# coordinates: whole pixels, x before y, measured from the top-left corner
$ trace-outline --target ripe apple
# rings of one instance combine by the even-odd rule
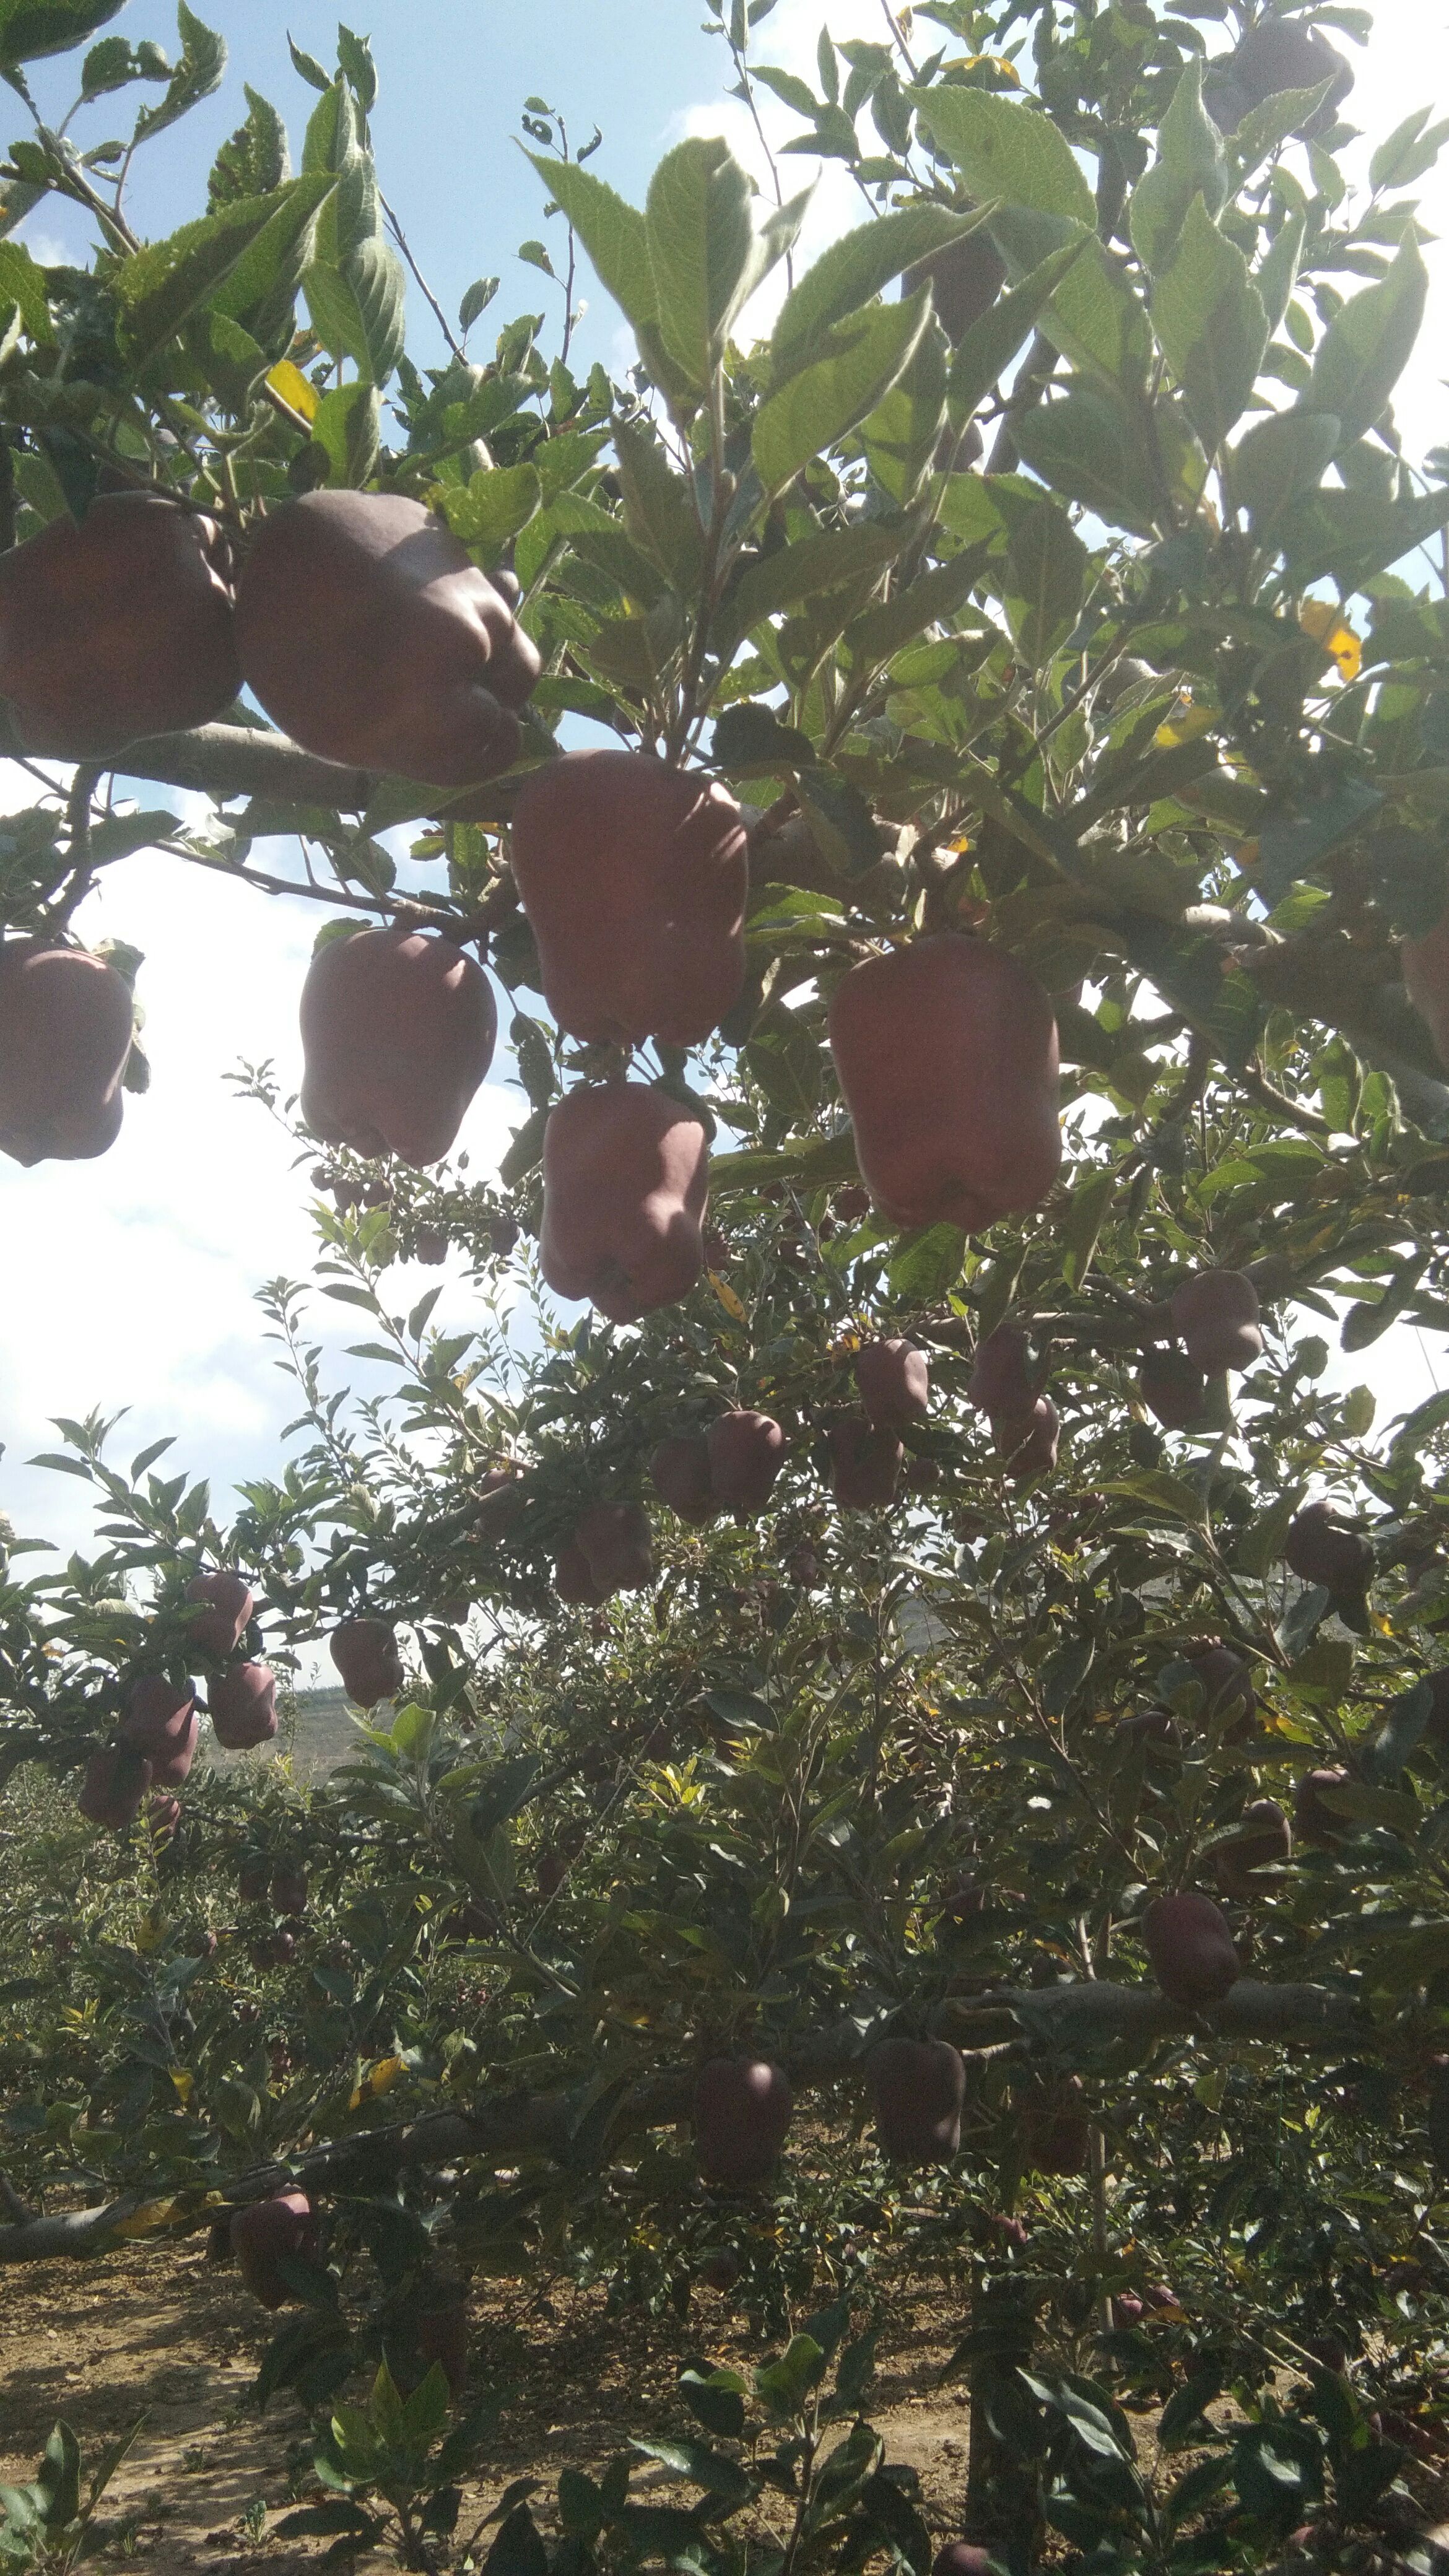
[[[243,1578],[233,1571],[224,1570],[195,1575],[186,1586],[185,1601],[205,1605],[188,1623],[188,1642],[219,1661],[232,1655],[253,1615],[255,1605],[252,1591]]]
[[[701,2284],[725,2295],[735,2287],[742,2274],[743,2266],[740,2256],[730,2247],[719,2247],[706,2250],[696,2266],[696,2278]]]
[[[854,1364],[856,1384],[867,1415],[876,1430],[899,1433],[926,1420],[929,1414],[930,1370],[928,1354],[901,1337],[865,1343],[856,1354]]]
[[[273,1672],[265,1664],[250,1662],[232,1666],[209,1687],[208,1703],[212,1726],[218,1743],[228,1750],[244,1750],[271,1740],[277,1733],[276,1682]]]
[[[268,2310],[276,2310],[296,2295],[288,2286],[280,2268],[283,2260],[317,2260],[317,2223],[308,2197],[301,2190],[291,2189],[233,2212],[229,2237],[246,2287]]]
[[[902,1444],[893,1433],[876,1429],[864,1415],[839,1417],[827,1429],[831,1485],[836,1501],[844,1509],[876,1509],[888,1507],[895,1501],[904,1455]]]
[[[305,1871],[292,1867],[281,1867],[274,1871],[271,1882],[270,1893],[273,1906],[278,1913],[298,1919],[305,1914],[308,1898],[308,1881]]]
[[[176,1684],[163,1675],[146,1675],[132,1686],[119,1730],[121,1741],[155,1760],[174,1755],[185,1742],[195,1711],[195,1689],[190,1680]]]
[[[1151,1346],[1142,1355],[1139,1377],[1139,1392],[1143,1403],[1165,1429],[1183,1431],[1200,1421],[1206,1396],[1206,1380],[1202,1370],[1184,1353],[1170,1348]]]
[[[914,294],[927,279],[931,283],[934,310],[952,346],[958,346],[968,328],[993,306],[1006,282],[1006,265],[985,225],[980,225],[906,271],[900,288],[904,298]]]
[[[122,1079],[134,1036],[134,1002],[130,987],[111,965],[78,949],[53,946],[40,939],[17,938],[0,941],[0,1151],[28,1168],[46,1159],[91,1159],[107,1151],[120,1133],[123,1109]]]
[[[945,2544],[935,2555],[930,2576],[995,2576],[994,2561],[996,2553],[985,2545],[962,2540]]]
[[[1194,1890],[1157,1897],[1144,1912],[1140,1932],[1159,1986],[1170,2001],[1190,2009],[1220,2001],[1242,1973],[1227,1917],[1212,1899]]]
[[[1286,1811],[1273,1799],[1259,1799],[1246,1806],[1232,1840],[1218,1846],[1213,1854],[1213,1865],[1220,1889],[1229,1896],[1247,1897],[1263,1889],[1254,1872],[1288,1862],[1292,1856],[1292,1830]]]
[[[190,730],[213,719],[238,695],[241,685],[226,546],[214,521],[160,494],[129,492],[95,498],[80,525],[63,509],[35,536],[0,556],[0,693],[12,702],[21,736],[32,753],[78,762],[105,759],[141,737]]]
[[[1009,1321],[998,1326],[978,1344],[967,1388],[968,1402],[991,1418],[1029,1415],[1038,1395],[1029,1364],[1028,1338],[1022,1327]]]
[[[719,1507],[712,1485],[709,1450],[703,1435],[676,1435],[656,1445],[649,1459],[649,1477],[663,1500],[686,1524],[703,1526],[716,1517]]]
[[[556,1594],[560,1602],[568,1606],[597,1608],[610,1596],[597,1584],[583,1550],[574,1537],[569,1536],[562,1543],[555,1556],[553,1581]]]
[[[395,1631],[386,1620],[360,1616],[343,1622],[331,1637],[329,1651],[351,1700],[364,1711],[394,1696],[404,1687],[404,1669]]]
[[[857,1162],[875,1204],[893,1224],[909,1228],[945,1223],[974,1231],[1042,1204],[1060,1166],[1057,1033],[1050,997],[1007,950],[953,934],[923,937],[852,967],[833,991],[828,1010],[830,1044],[840,1085],[854,1125]]]
[[[1027,2168],[1049,2175],[1070,2176],[1082,2173],[1088,2161],[1089,2125],[1081,2079],[1073,2076],[1043,2087],[1035,2096],[1029,2097],[1022,2114],[1023,2159]]]
[[[1351,1818],[1329,1805],[1323,1793],[1347,1785],[1351,1774],[1342,1766],[1320,1766],[1301,1776],[1295,1793],[1294,1821],[1298,1835],[1304,1841],[1320,1849],[1331,1850],[1350,1836],[1355,1829]]]
[[[1169,1304],[1173,1326],[1185,1345],[1189,1362],[1209,1374],[1247,1369],[1261,1356],[1263,1348],[1258,1295],[1250,1278],[1234,1270],[1209,1270],[1195,1274],[1177,1287]]]
[[[1222,1720],[1225,1742],[1241,1743],[1249,1734],[1256,1718],[1257,1702],[1250,1669],[1240,1656],[1218,1642],[1196,1651],[1188,1658],[1206,1693],[1205,1718]]]
[[[958,2153],[965,2094],[965,2067],[960,2052],[942,2040],[915,2041],[900,2037],[883,2039],[870,2050],[864,2065],[874,2105],[877,2139],[883,2153],[894,2161],[915,2167],[948,2162]]]
[[[1372,1577],[1375,1559],[1371,1542],[1344,1522],[1327,1499],[1308,1504],[1290,1523],[1284,1547],[1285,1562],[1302,1581],[1342,1593],[1360,1592]]]
[[[598,1600],[606,1600],[619,1591],[648,1588],[654,1581],[651,1529],[647,1515],[641,1505],[630,1503],[597,1503],[584,1510],[574,1528],[574,1541],[586,1561]]]
[[[740,1523],[765,1509],[784,1461],[786,1445],[783,1429],[775,1419],[757,1411],[737,1408],[717,1418],[709,1427],[706,1442],[712,1490],[717,1504],[730,1511]]]
[[[496,1011],[491,986],[478,962],[445,938],[394,928],[365,930],[329,941],[315,952],[304,983],[299,1010],[304,1062],[300,1112],[313,1134],[326,1143],[343,1143],[370,1157],[390,1152],[416,1168],[436,1164],[451,1150],[468,1107],[488,1071],[496,1042]]]
[[[652,1037],[687,1048],[701,1044],[727,1015],[740,995],[745,969],[743,928],[748,887],[747,839],[739,809],[722,785],[648,755],[621,749],[572,751],[532,772],[515,802],[511,840],[513,873],[538,949],[546,1001],[559,1028],[588,1043],[639,1044]]]
[[[125,1830],[135,1820],[152,1777],[151,1761],[124,1743],[99,1750],[88,1761],[77,1802],[80,1811],[91,1823],[115,1831]]]
[[[270,1888],[272,1865],[265,1856],[248,1858],[243,1861],[238,1874],[238,1899],[245,1905],[256,1904],[265,1900]]]
[[[268,716],[306,749],[331,760],[453,788],[485,781],[512,765],[522,742],[516,711],[524,705],[541,668],[536,648],[516,622],[510,604],[439,518],[410,497],[339,489],[320,489],[272,510],[253,543],[238,589],[236,625],[242,672]]]
[[[699,2073],[694,2100],[694,2129],[699,2172],[706,2183],[739,2191],[766,2183],[776,2166],[793,2111],[793,2093],[782,2068],[764,2060],[715,2057],[706,2062]]]
[[[1301,123],[1296,132],[1309,139],[1327,130],[1354,84],[1354,71],[1319,30],[1295,20],[1264,18],[1244,36],[1223,68],[1252,107],[1290,90],[1313,90],[1328,80],[1333,84],[1322,106]]]
[[[1022,1482],[1054,1470],[1057,1462],[1061,1424],[1055,1407],[1048,1396],[1039,1396],[1028,1414],[990,1417],[996,1448],[1004,1463],[1002,1470],[1011,1482]]]
[[[708,1149],[705,1128],[696,1114],[659,1089],[631,1082],[572,1089],[550,1114],[544,1137],[544,1202],[539,1258],[546,1283],[563,1299],[589,1299],[610,1320],[623,1323],[684,1298],[700,1279],[703,1264],[702,1227],[708,1192]]]

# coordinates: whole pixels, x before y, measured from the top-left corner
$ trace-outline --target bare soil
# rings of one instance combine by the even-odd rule
[[[279,2576],[313,2567],[327,2544],[278,2540],[269,2534],[296,2499],[307,2459],[305,2417],[287,2394],[259,2418],[249,2391],[273,2323],[245,2294],[234,2270],[213,2268],[201,2240],[126,2250],[94,2265],[56,2263],[0,2272],[0,2483],[29,2477],[58,2415],[73,2424],[87,2459],[144,2415],[144,2431],[101,2508],[112,2533],[106,2560],[132,2559],[158,2576],[185,2576],[199,2568]],[[633,2434],[683,2429],[674,2383],[683,2357],[702,2348],[718,2359],[762,2358],[723,2299],[702,2291],[689,2324],[608,2315],[603,2294],[555,2287],[544,2297],[509,2282],[483,2285],[472,2299],[475,2379],[518,2385],[487,2476],[468,2492],[461,2529],[468,2531],[512,2478],[538,2476],[551,2492],[564,2465],[596,2469]],[[880,2342],[880,2368],[870,2412],[892,2457],[917,2468],[927,2522],[942,2537],[959,2530],[966,2469],[966,2415],[963,2395],[937,2383],[955,2333],[937,2301],[896,2302]]]

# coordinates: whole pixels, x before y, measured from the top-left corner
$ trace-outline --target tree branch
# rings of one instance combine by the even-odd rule
[[[135,2237],[197,2233],[228,2212],[295,2185],[320,2193],[471,2158],[507,2165],[528,2155],[568,2156],[584,2104],[577,2093],[557,2092],[486,2098],[469,2111],[447,2110],[336,2140],[287,2162],[276,2161],[245,2171],[220,2192],[174,2194],[154,2227],[135,2225],[138,2215],[163,2197],[161,2191],[136,2189],[98,2208],[0,2225],[0,2265],[102,2254]],[[991,1988],[977,1997],[948,1999],[932,2017],[935,2029],[983,2058],[1002,2056],[1003,2040],[1025,2060],[1034,2053],[1069,2059],[1120,2042],[1143,2056],[1163,2038],[1253,2040],[1295,2047],[1371,2049],[1376,2038],[1370,2015],[1352,1998],[1320,1985],[1267,1985],[1242,1977],[1216,2009],[1194,2016],[1171,2004],[1155,1986],[1088,1981],[1042,1989]],[[690,2111],[692,2075],[686,2072],[643,2081],[623,2093],[606,2128],[604,2153],[633,2132],[673,2124]],[[857,2072],[868,2034],[846,2020],[789,2058],[787,2072],[801,2090]]]
[[[132,743],[113,764],[120,775],[163,782],[208,794],[223,802],[242,796],[264,796],[291,803],[321,805],[337,811],[362,813],[371,801],[381,776],[311,756],[283,735],[220,723],[201,726],[188,732],[157,736]]]

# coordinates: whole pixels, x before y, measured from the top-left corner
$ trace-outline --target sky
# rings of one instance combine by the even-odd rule
[[[269,901],[172,860],[146,854],[112,872],[78,918],[87,939],[123,938],[145,953],[139,984],[154,1082],[147,1098],[128,1101],[122,1140],[99,1162],[22,1169],[0,1157],[0,1237],[6,1282],[0,1348],[0,1509],[26,1534],[82,1546],[90,1525],[83,1487],[24,1463],[56,1442],[51,1417],[128,1409],[115,1455],[175,1433],[170,1468],[210,1473],[221,1511],[236,1479],[277,1471],[279,1430],[296,1409],[252,1299],[263,1279],[305,1276],[314,1245],[305,1176],[285,1135],[223,1078],[242,1060],[272,1059],[288,1089],[301,1077],[295,1006],[317,919],[311,907]],[[475,277],[499,273],[503,288],[474,338],[483,356],[500,321],[559,294],[514,255],[519,242],[544,234],[542,188],[513,140],[524,98],[540,96],[565,116],[576,142],[604,131],[593,167],[638,204],[657,159],[685,133],[723,134],[765,185],[769,181],[745,110],[724,99],[724,50],[701,29],[698,0],[372,0],[353,0],[353,24],[372,37],[381,79],[374,129],[383,186],[438,297],[451,314]],[[201,15],[225,36],[232,56],[224,89],[137,159],[132,221],[156,239],[197,213],[215,148],[244,115],[243,81],[265,92],[286,116],[296,153],[313,95],[290,68],[286,35],[331,67],[337,16],[322,0],[203,0]],[[1449,0],[1384,0],[1351,106],[1369,147],[1416,105],[1449,101]],[[839,38],[882,34],[880,0],[781,0],[758,34],[765,59],[811,76],[821,23]],[[1449,253],[1429,249],[1435,303],[1398,411],[1410,453],[1446,439],[1443,357]],[[1418,1335],[1399,1335],[1335,1373],[1376,1386],[1383,1414],[1419,1401],[1446,1372]],[[491,1168],[524,1112],[502,1056],[461,1131],[475,1171]],[[825,166],[804,241],[805,257],[864,212],[839,165]],[[625,367],[633,352],[602,292],[588,276],[579,355]],[[50,202],[26,227],[38,256],[86,259],[80,216]],[[132,0],[108,31],[175,43],[160,0]],[[72,65],[38,65],[35,86],[46,114],[62,115],[73,93]],[[440,353],[435,327],[413,291],[409,347],[425,362]],[[1449,176],[1422,183],[1423,215],[1436,231],[1449,231]],[[0,810],[30,801],[28,783],[0,765]],[[777,141],[799,124],[765,96],[761,107]],[[396,1310],[417,1296],[424,1274],[398,1270]],[[180,795],[147,787],[143,801],[201,815]],[[466,1294],[454,1281],[438,1317],[467,1318]],[[792,191],[816,173],[794,155],[783,166]],[[344,1364],[360,1388],[380,1383],[365,1364]],[[356,1323],[327,1330],[334,1351],[356,1336]],[[94,142],[116,100],[80,132]]]

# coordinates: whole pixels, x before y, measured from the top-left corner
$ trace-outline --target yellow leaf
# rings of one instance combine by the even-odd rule
[[[358,2081],[349,2100],[349,2109],[359,2109],[365,2102],[377,2098],[391,2090],[405,2071],[403,2060],[395,2055],[375,2063]]]
[[[1309,600],[1299,611],[1299,626],[1332,656],[1344,681],[1349,684],[1359,676],[1362,663],[1362,643],[1355,631],[1347,624],[1336,604]]]
[[[1155,744],[1162,748],[1169,748],[1193,741],[1208,732],[1217,720],[1217,711],[1203,707],[1189,706],[1158,727],[1154,737]]]
[[[171,2080],[183,2107],[189,2107],[194,2089],[194,2077],[190,2071],[172,2069]]]
[[[134,1945],[139,1954],[148,1955],[155,1952],[160,1946],[165,1936],[165,1922],[163,1917],[153,1910],[148,1910],[139,1921],[134,1938]]]
[[[733,1288],[713,1270],[707,1274],[718,1301],[727,1313],[737,1322],[744,1323],[748,1321],[747,1310]]]
[[[282,360],[267,373],[266,382],[273,392],[293,410],[310,423],[314,419],[319,407],[319,396],[315,388],[290,360]]]
[[[115,2227],[115,2234],[125,2239],[140,2238],[155,2232],[167,2224],[177,2208],[177,2200],[175,2195],[162,2199],[146,2203]]]

